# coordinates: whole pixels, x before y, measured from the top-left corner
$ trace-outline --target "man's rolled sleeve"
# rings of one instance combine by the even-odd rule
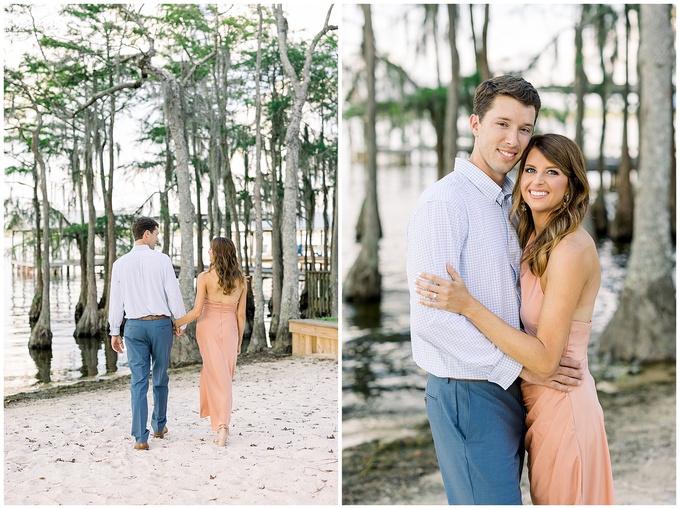
[[[490,373],[488,377],[488,381],[496,383],[504,389],[507,389],[518,378],[523,366],[518,362],[506,355],[502,355],[499,360]]]

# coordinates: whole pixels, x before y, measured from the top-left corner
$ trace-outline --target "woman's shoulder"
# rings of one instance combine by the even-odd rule
[[[217,282],[217,278],[215,272],[208,269],[198,274],[197,278],[197,282],[200,282],[208,286],[215,284]]]
[[[582,264],[588,260],[597,259],[597,249],[594,241],[590,234],[580,226],[579,228],[563,237],[551,252],[551,259],[555,259],[556,265],[562,265],[567,262],[572,261],[577,261]]]

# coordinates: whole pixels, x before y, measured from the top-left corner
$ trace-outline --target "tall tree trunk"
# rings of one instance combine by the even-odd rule
[[[76,242],[78,250],[80,263],[80,288],[79,299],[76,305],[74,313],[74,319],[76,323],[80,320],[87,301],[87,235],[87,227],[85,219],[85,209],[83,195],[83,176],[80,167],[80,159],[77,139],[74,134],[74,145],[72,163],[73,167],[72,169],[76,183],[78,199],[78,208],[80,215],[80,222],[76,238]]]
[[[195,271],[193,238],[194,208],[191,199],[191,187],[189,169],[189,155],[185,135],[184,119],[180,110],[181,101],[180,96],[180,85],[174,76],[164,70],[160,70],[163,84],[166,113],[175,150],[175,154],[179,201],[179,217],[181,241],[181,267],[179,275],[179,285],[186,309],[193,308]],[[171,365],[175,366],[200,362],[200,354],[195,337],[195,322],[187,327],[184,336],[174,338],[174,344],[171,354]]]
[[[104,265],[104,281],[103,290],[98,305],[100,316],[101,333],[106,333],[108,329],[108,310],[109,306],[108,299],[112,267],[116,257],[115,219],[112,200],[113,186],[106,182],[113,183],[115,154],[114,139],[114,128],[116,107],[115,94],[110,94],[109,99],[109,114],[108,133],[102,146],[100,155],[101,159],[99,176],[105,208],[106,224]],[[108,145],[108,175],[103,161],[104,150]],[[113,80],[109,81],[109,86],[113,86]],[[102,129],[106,123],[102,122]]]
[[[281,307],[281,297],[283,282],[283,254],[281,228],[282,218],[281,220],[282,196],[280,192],[281,182],[279,177],[282,173],[282,157],[280,157],[282,149],[282,141],[276,132],[277,127],[273,127],[272,140],[272,146],[276,148],[271,153],[272,163],[272,173],[271,177],[272,193],[272,229],[271,233],[272,239],[272,285],[271,308],[271,318],[269,335],[271,343],[275,342],[276,336],[278,330]]]
[[[583,124],[585,112],[585,96],[588,83],[587,76],[584,69],[583,38],[583,28],[586,22],[587,12],[588,6],[584,5],[581,9],[581,19],[575,28],[575,87],[576,99],[575,142],[582,150],[584,146],[584,137]]]
[[[627,362],[636,361],[647,362],[676,359],[676,301],[670,233],[670,217],[667,191],[671,178],[672,119],[673,109],[672,71],[675,60],[674,35],[670,20],[670,5],[642,4],[640,8],[640,43],[638,54],[640,73],[640,161],[634,217],[634,233],[625,281],[617,311],[600,338],[599,353],[617,360]]]
[[[329,31],[338,28],[329,26],[328,22],[333,6],[329,8],[323,28],[313,39],[307,49],[302,75],[299,78],[290,61],[287,52],[287,21],[283,15],[281,4],[274,6],[280,55],[285,73],[291,83],[294,94],[294,100],[286,133],[286,176],[284,180],[284,199],[282,223],[283,257],[283,283],[281,301],[281,310],[276,339],[276,350],[283,352],[291,351],[292,338],[288,328],[288,320],[299,317],[299,282],[296,237],[297,181],[300,144],[299,134],[303,107],[306,102],[311,75],[312,56],[319,39]]]
[[[219,184],[221,181],[221,169],[219,151],[219,139],[220,133],[219,122],[215,116],[211,114],[210,121],[209,162],[210,186],[208,199],[209,207],[209,230],[211,239],[220,236],[221,224],[221,213],[219,209]]]
[[[263,219],[262,208],[262,183],[261,160],[262,155],[261,114],[261,103],[260,80],[262,53],[262,14],[261,5],[257,4],[258,18],[258,35],[255,80],[255,106],[256,110],[255,117],[255,141],[256,147],[254,187],[253,194],[255,213],[255,240],[254,273],[251,286],[253,292],[255,309],[252,332],[247,353],[263,351],[267,346],[266,337],[266,331],[264,319],[264,304],[262,259],[263,255],[263,234],[262,223]]]
[[[51,330],[50,297],[50,268],[49,264],[50,254],[50,228],[49,224],[50,208],[47,191],[46,167],[40,149],[40,143],[39,138],[43,123],[42,116],[36,103],[29,92],[29,97],[36,115],[37,122],[32,134],[31,148],[39,170],[40,187],[42,196],[42,217],[43,221],[42,234],[43,247],[42,248],[41,269],[43,281],[40,303],[40,314],[31,331],[28,344],[29,349],[51,349],[53,334]]]
[[[114,121],[115,117],[116,107],[115,95],[110,95],[109,124],[109,158],[108,165],[109,169],[108,176],[108,187],[104,181],[102,187],[105,203],[105,210],[107,219],[106,262],[105,279],[104,290],[102,295],[103,305],[101,313],[102,315],[102,325],[105,330],[108,325],[108,312],[109,308],[108,291],[111,279],[113,264],[117,257],[116,247],[115,216],[113,208],[113,185],[115,165]]]
[[[604,146],[605,134],[607,130],[607,95],[605,91],[606,87],[606,77],[602,77],[602,87],[600,93],[600,97],[602,104],[602,127],[600,131],[600,149],[597,158],[597,169],[600,179],[600,184],[597,190],[597,196],[591,208],[591,213],[595,221],[595,229],[598,237],[604,236],[607,232],[608,219],[607,218],[607,210],[604,199],[604,181],[603,177],[604,173]]]
[[[38,167],[37,158],[36,156],[32,169],[32,173],[34,178],[33,195],[33,205],[35,217],[35,233],[34,256],[34,269],[36,277],[35,293],[29,311],[29,323],[31,328],[35,325],[40,315],[44,281],[42,267],[42,231],[40,201],[39,194],[39,189],[41,185],[41,176]]]
[[[609,235],[612,239],[622,242],[630,242],[633,231],[633,211],[634,207],[633,196],[630,180],[631,163],[628,142],[628,109],[629,105],[628,98],[630,89],[629,76],[629,57],[630,19],[629,14],[631,9],[629,5],[624,5],[626,29],[625,36],[625,79],[623,91],[623,126],[621,152],[621,159],[617,176],[618,186],[618,198],[614,220],[609,225]]]
[[[242,263],[242,253],[240,235],[239,217],[237,207],[237,202],[238,198],[231,168],[231,159],[226,142],[226,133],[224,139],[225,165],[225,171],[223,177],[223,183],[225,196],[226,206],[229,212],[229,215],[234,224],[234,231],[231,235],[233,242],[234,242],[239,263]],[[229,224],[227,226],[229,232],[231,232],[231,228]]]
[[[337,173],[334,182],[336,182],[333,188],[333,216],[332,229],[331,252],[331,315],[335,317],[339,317],[339,284],[338,286],[339,277],[338,256],[339,258],[338,235],[339,226],[338,223],[338,198]]]
[[[363,209],[363,224],[360,253],[348,273],[344,283],[343,292],[344,299],[350,302],[364,302],[379,301],[381,297],[381,276],[379,270],[379,251],[378,247],[379,231],[379,221],[377,199],[376,117],[375,78],[375,48],[370,5],[361,5],[365,18],[364,29],[364,55],[366,66],[368,91],[364,124],[365,142],[367,155],[366,178],[366,194],[365,205]]]
[[[285,137],[285,111],[277,85],[278,77],[283,75],[283,70],[275,65],[269,78],[272,97],[272,103],[276,105],[272,114],[271,148],[270,153],[272,164],[272,173],[270,179],[272,207],[272,229],[271,233],[272,241],[272,294],[269,305],[271,316],[269,332],[270,344],[275,343],[278,327],[281,305],[281,297],[283,282],[283,253],[281,231],[283,196],[283,159],[282,155]]]
[[[231,158],[233,154],[230,148],[229,144],[227,120],[227,97],[229,90],[228,72],[231,65],[231,54],[228,46],[225,46],[219,56],[222,68],[221,71],[222,92],[224,92],[224,97],[218,90],[218,99],[222,104],[219,115],[221,136],[220,141],[224,172],[222,176],[222,182],[225,199],[226,211],[225,215],[229,218],[226,222],[226,227],[227,235],[231,237],[235,245],[237,256],[240,263],[242,259],[242,252],[240,234],[239,217],[237,207],[238,198],[231,168]],[[232,233],[231,226],[231,221],[233,221],[234,227],[234,233]]]
[[[472,3],[469,7],[473,39],[477,71],[480,83],[490,78],[491,74],[488,63],[487,46],[488,28],[490,16],[489,15],[489,6],[487,3],[484,7],[484,18],[481,39],[479,42],[478,37],[476,32],[474,18],[474,6]]]
[[[85,181],[87,193],[88,220],[87,231],[87,266],[86,270],[87,288],[87,299],[83,313],[76,325],[73,337],[91,337],[99,335],[100,325],[100,317],[97,298],[95,263],[96,212],[94,202],[94,180],[93,130],[97,130],[98,126],[94,119],[95,113],[87,109],[84,113],[85,123]]]
[[[202,200],[201,169],[202,163],[200,157],[201,156],[198,145],[199,141],[195,119],[195,111],[192,115],[192,133],[194,161],[194,172],[196,183],[196,196],[197,200],[196,207],[196,219],[195,219],[197,231],[196,237],[197,245],[197,273],[203,272],[205,268],[202,257],[203,251],[203,228],[201,204]]]
[[[329,255],[328,251],[329,243],[328,234],[330,231],[330,224],[328,214],[328,198],[329,188],[327,185],[327,167],[329,164],[329,159],[324,157],[321,162],[322,176],[322,197],[323,209],[322,214],[324,223],[322,247],[323,261],[322,269],[325,271],[328,270],[329,260]]]
[[[671,158],[672,162],[671,169],[671,184],[668,189],[669,199],[671,226],[673,245],[676,245],[676,202],[677,198],[676,194],[677,176],[677,164],[676,153],[675,134],[671,137],[673,141],[671,149]],[[674,123],[671,118],[671,132],[675,133]]]
[[[250,213],[253,207],[253,202],[252,197],[248,191],[247,184],[249,181],[249,157],[248,148],[244,147],[243,153],[244,163],[244,189],[241,202],[243,204],[240,213],[243,217],[244,229],[243,253],[242,264],[245,277],[250,277],[250,267],[252,255],[249,251],[249,242],[251,217]]]
[[[165,149],[164,184],[163,190],[160,193],[160,220],[162,232],[162,252],[170,257],[170,250],[172,230],[172,226],[169,201],[169,192],[173,184],[173,173],[172,154],[170,146],[170,138],[169,127],[166,119]]]
[[[243,255],[242,262],[243,272],[246,277],[248,282],[246,296],[246,318],[244,328],[242,347],[242,351],[247,351],[252,334],[255,308],[254,303],[253,283],[250,274],[250,262],[251,256],[249,253],[250,217],[250,212],[253,207],[252,200],[245,187],[247,191],[243,193],[243,202],[242,213],[244,220],[244,230]],[[244,146],[244,187],[249,180],[249,163],[248,148]]]
[[[437,98],[435,94],[431,101],[429,108],[432,124],[435,130],[436,138],[436,145],[435,149],[437,156],[437,163],[438,179],[441,179],[447,173],[445,169],[445,148],[446,142],[445,138],[446,134],[446,106],[441,103]]]
[[[444,136],[444,160],[443,175],[447,174],[453,171],[455,159],[457,151],[457,141],[458,135],[457,124],[459,100],[460,69],[459,58],[456,41],[457,21],[457,12],[458,6],[454,4],[447,4],[449,23],[448,37],[450,53],[451,75],[451,80],[448,87],[447,94]]]

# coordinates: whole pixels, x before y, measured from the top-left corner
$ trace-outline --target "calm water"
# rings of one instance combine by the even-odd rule
[[[4,270],[5,287],[4,310],[4,391],[7,395],[85,380],[93,380],[114,377],[129,374],[125,349],[122,354],[116,354],[110,347],[105,349],[104,340],[99,338],[76,339],[73,335],[75,324],[73,313],[79,297],[81,280],[79,268],[71,267],[70,277],[66,277],[66,270],[51,278],[51,324],[53,335],[51,351],[34,351],[27,348],[30,332],[28,315],[35,288],[35,278],[12,271],[9,259],[4,259]],[[269,298],[271,291],[271,279],[265,279],[264,288],[265,298]],[[103,289],[103,281],[98,274],[97,281],[99,298]],[[271,318],[265,317],[265,326],[268,331]]]
[[[6,294],[4,300],[5,327],[4,344],[4,395],[82,380],[90,380],[128,374],[126,353],[118,355],[109,348],[108,359],[103,339],[97,338],[77,339],[73,337],[75,325],[73,314],[80,292],[80,271],[71,267],[70,277],[66,277],[65,269],[56,276],[52,276],[50,289],[51,309],[51,323],[53,335],[51,351],[35,351],[27,349],[30,335],[28,313],[34,293],[35,281],[33,277],[13,272],[9,259],[5,259],[4,272]],[[100,296],[103,286],[103,281],[98,276],[97,283]]]
[[[380,262],[383,292],[380,305],[358,306],[343,303],[343,362],[342,367],[343,399],[343,446],[348,447],[362,441],[389,435],[388,425],[379,425],[378,420],[391,421],[391,427],[403,427],[413,420],[425,418],[421,395],[428,375],[412,362],[409,332],[409,297],[405,275],[406,223],[421,192],[437,179],[434,162],[414,152],[410,167],[403,167],[381,155],[378,173],[379,204],[384,238],[380,241]],[[616,247],[609,241],[603,241],[598,247],[602,269],[602,286],[599,292],[593,319],[591,350],[595,346],[597,339],[615,312],[625,273],[627,253],[618,253]],[[343,275],[349,270],[359,251],[359,246],[354,241],[354,227],[364,193],[363,167],[352,163],[343,175]],[[598,368],[591,360],[591,371]],[[371,435],[373,428],[381,428]]]

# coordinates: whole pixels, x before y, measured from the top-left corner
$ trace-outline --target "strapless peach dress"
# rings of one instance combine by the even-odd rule
[[[202,313],[197,322],[196,335],[203,363],[200,378],[200,418],[209,416],[212,430],[216,431],[222,426],[229,427],[232,407],[232,381],[237,360],[238,342],[237,303],[223,304],[205,299]]]
[[[527,412],[525,446],[528,452],[528,469],[532,504],[563,505],[614,504],[613,481],[610,459],[602,409],[597,396],[594,380],[588,370],[587,348],[591,329],[591,323],[572,321],[571,328],[564,355],[584,362],[582,386],[575,387],[569,394],[522,381],[522,392]],[[539,315],[543,301],[540,279],[532,274],[524,263],[521,270],[521,288],[522,294],[521,317],[526,333],[536,336]]]

